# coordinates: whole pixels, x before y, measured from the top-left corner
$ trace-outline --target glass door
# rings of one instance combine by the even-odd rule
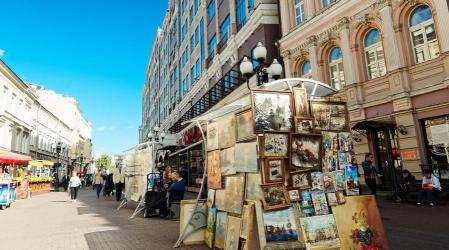
[[[396,169],[400,168],[401,164],[399,154],[399,150],[397,140],[396,130],[392,129],[380,129],[374,131],[374,142],[376,162],[378,165],[379,172],[382,176],[381,178],[382,182],[381,186],[383,190],[394,190],[396,181]]]

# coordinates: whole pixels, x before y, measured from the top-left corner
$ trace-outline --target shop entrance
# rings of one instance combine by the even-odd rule
[[[373,137],[374,155],[376,159],[376,163],[378,168],[381,175],[382,184],[381,186],[383,190],[394,190],[395,185],[396,175],[395,170],[400,167],[400,162],[396,130],[393,128],[384,128],[382,129],[378,128],[373,130]]]
[[[425,141],[427,161],[429,163],[421,167],[429,168],[432,169],[435,175],[442,179],[449,179],[449,115],[445,115],[447,116],[429,118],[421,120]]]

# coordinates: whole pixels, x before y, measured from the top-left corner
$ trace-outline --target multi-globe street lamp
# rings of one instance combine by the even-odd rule
[[[52,149],[56,151],[57,157],[56,170],[56,174],[54,191],[57,192],[59,191],[59,177],[60,159],[60,154],[63,148],[61,142],[57,142],[52,144]]]

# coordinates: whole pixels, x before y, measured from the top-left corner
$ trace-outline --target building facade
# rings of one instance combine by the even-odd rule
[[[283,37],[280,42],[287,77],[305,77],[328,83],[340,91],[337,96],[348,103],[350,125],[356,138],[355,152],[359,160],[363,160],[364,154],[370,152],[375,155],[376,163],[382,171],[384,188],[392,189],[395,170],[406,169],[419,176],[422,169],[431,166],[445,179],[449,179],[448,165],[449,153],[449,28],[448,23],[449,17],[448,0],[373,0],[369,1],[319,0],[288,0],[280,2],[280,8]]]

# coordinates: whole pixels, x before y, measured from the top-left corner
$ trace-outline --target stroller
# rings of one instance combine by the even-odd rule
[[[106,178],[105,186],[104,187],[103,192],[103,196],[111,196],[111,195],[114,191],[113,175],[111,172]]]

